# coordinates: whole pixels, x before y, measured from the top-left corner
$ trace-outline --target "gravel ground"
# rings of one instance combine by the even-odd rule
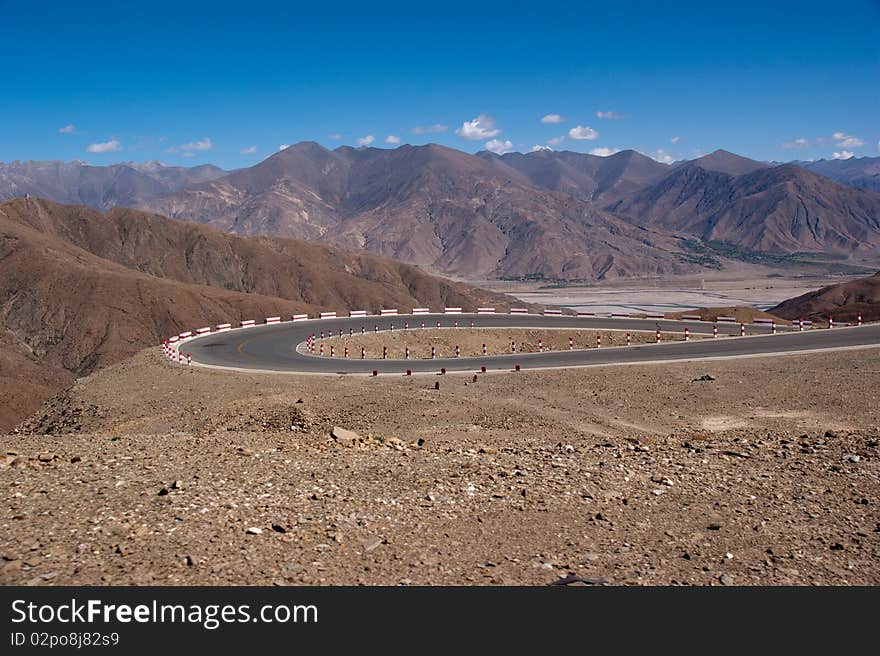
[[[0,584],[548,584],[560,581],[633,585],[880,584],[880,408],[871,395],[880,388],[880,348],[758,359],[495,374],[424,377],[268,376],[240,374],[170,365],[155,348],[81,380],[13,434],[2,437],[0,539]]]

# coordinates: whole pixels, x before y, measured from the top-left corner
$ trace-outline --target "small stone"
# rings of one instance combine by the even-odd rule
[[[830,546],[830,549],[836,551],[840,551],[844,550],[844,546],[840,543],[835,543]]]
[[[255,453],[252,450],[245,447],[240,447],[237,449],[237,453],[242,456],[251,456]]]
[[[44,453],[40,453],[38,456],[38,461],[46,463],[46,462],[50,462],[55,458],[54,454],[53,454],[45,452]]]
[[[827,438],[834,438],[838,437],[836,432],[831,430],[827,430],[823,435]]]
[[[180,481],[174,480],[176,481],[173,481],[170,487],[174,490],[178,490],[182,489],[182,484]]]
[[[185,560],[185,562],[186,566],[191,567],[194,565],[194,561],[192,557],[190,555],[186,555]]]
[[[330,435],[336,442],[348,446],[352,446],[361,441],[361,437],[355,432],[338,426],[334,426]]]
[[[707,530],[709,530],[716,531],[721,529],[721,525],[717,523],[712,523],[707,526]]]
[[[286,533],[287,529],[282,525],[277,523],[273,523],[271,526],[272,530],[279,533]]]
[[[417,445],[420,447],[424,446],[425,442],[426,442],[424,438],[419,438],[417,441]]]
[[[719,580],[722,585],[734,585],[734,577],[731,575],[726,573],[719,576]]]
[[[78,456],[73,456],[70,460],[70,462],[74,464],[82,461],[82,459],[81,457],[77,455]]]
[[[256,535],[260,535],[263,531],[261,528],[257,527],[249,527],[246,531],[247,534]]]
[[[861,459],[859,455],[855,455],[853,454],[847,456],[847,460],[852,463],[856,463],[860,462]]]
[[[158,495],[160,496],[164,496],[169,494],[169,489],[164,486],[159,490]]]
[[[365,553],[369,553],[373,551],[383,544],[383,539],[376,537],[372,537],[365,539],[362,543]]]

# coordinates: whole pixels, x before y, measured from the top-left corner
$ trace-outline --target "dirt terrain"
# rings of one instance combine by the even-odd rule
[[[824,287],[785,301],[772,310],[782,316],[789,317],[800,316],[809,318],[826,320],[830,316],[841,321],[855,321],[860,314],[864,321],[880,321],[880,271],[871,276]]]
[[[132,210],[116,209],[104,214],[84,207],[61,205],[38,199],[19,199],[0,203],[0,431],[9,430],[74,379],[105,365],[115,363],[173,334],[211,324],[306,312],[362,308],[375,312],[385,304],[407,310],[415,306],[461,306],[471,309],[486,303],[504,308],[507,297],[427,275],[414,267],[367,255],[358,255],[295,240],[233,237],[196,224],[186,224]]]
[[[82,379],[13,434],[2,438],[0,541],[0,584],[549,584],[557,582],[601,584],[880,584],[880,408],[865,393],[880,388],[880,348],[770,358],[516,373],[424,377],[268,376],[239,374],[168,364],[155,348]]]
[[[360,357],[362,347],[367,358],[381,358],[385,347],[388,358],[404,358],[406,348],[410,348],[410,359],[430,359],[432,346],[438,358],[455,356],[455,348],[459,348],[461,357],[481,356],[484,344],[488,355],[511,354],[511,343],[516,342],[516,352],[529,353],[552,350],[569,350],[569,338],[573,339],[573,347],[577,349],[596,348],[599,337],[601,347],[625,346],[627,332],[614,330],[520,329],[486,330],[465,328],[453,329],[421,329],[418,321],[410,324],[410,329],[387,332],[346,335],[324,340],[325,356],[330,356],[330,345],[334,346],[336,356],[343,356],[347,347],[350,358]],[[657,335],[653,332],[630,332],[631,344],[655,343]],[[684,341],[684,335],[679,333],[662,332],[661,341]],[[321,341],[319,333],[315,349],[319,349]],[[689,339],[697,339],[701,337],[691,334]],[[462,325],[467,326],[467,320],[462,320]]]

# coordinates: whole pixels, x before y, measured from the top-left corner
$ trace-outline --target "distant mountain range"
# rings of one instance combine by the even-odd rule
[[[836,160],[821,160],[809,162],[796,162],[798,165],[817,173],[854,187],[880,192],[880,157],[871,158],[867,157],[858,158],[853,157],[848,159]]]
[[[184,167],[169,166],[153,161],[140,164],[132,162],[103,166],[92,166],[83,162],[35,161],[0,163],[0,200],[22,197],[29,195],[64,203],[80,204],[99,209],[107,209],[117,206],[131,206],[165,195],[174,193],[189,185],[214,179],[224,175],[228,172],[211,165]]]
[[[448,275],[475,278],[531,278],[549,280],[582,280],[680,274],[744,263],[777,266],[819,265],[848,270],[880,261],[880,193],[870,191],[874,159],[774,165],[720,150],[698,159],[667,165],[630,150],[603,157],[565,151],[473,155],[434,144],[390,149],[340,147],[332,151],[312,142],[302,142],[275,154],[252,167],[227,173],[215,168],[183,169],[158,165],[99,167],[53,163],[21,163],[0,166],[0,197],[27,193],[104,208],[116,205],[135,205],[173,218],[203,223],[233,234],[284,236],[331,243],[349,250],[373,252]],[[9,167],[17,167],[16,188],[9,186]],[[70,166],[72,171],[63,176],[53,171]]]

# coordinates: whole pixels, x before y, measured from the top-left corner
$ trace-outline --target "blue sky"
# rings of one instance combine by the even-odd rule
[[[173,164],[215,163],[228,168],[252,165],[284,145],[311,139],[330,147],[344,144],[392,147],[395,143],[440,143],[472,152],[484,149],[526,151],[536,146],[602,153],[631,147],[661,159],[689,158],[721,147],[757,159],[780,160],[880,155],[880,5],[879,1],[799,2],[693,2],[413,3],[311,3],[305,8],[291,2],[38,3],[0,0],[0,162],[18,159],[81,159],[95,164],[156,159]]]

